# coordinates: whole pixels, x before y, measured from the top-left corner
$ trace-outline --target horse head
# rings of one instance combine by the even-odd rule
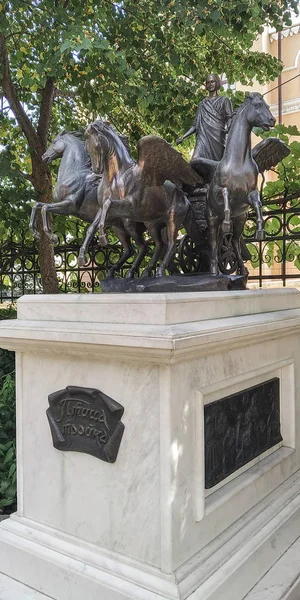
[[[271,127],[274,127],[276,121],[269,108],[267,104],[260,93],[254,92],[249,93],[244,102],[238,111],[238,114],[241,110],[246,109],[247,111],[247,119],[249,124],[253,127],[259,127],[266,131],[269,131]]]
[[[79,138],[83,144],[83,140],[82,133],[78,132],[71,132],[63,131],[58,134],[50,145],[47,150],[42,156],[42,160],[47,164],[51,163],[54,160],[62,156],[67,145],[71,144],[75,142],[75,138]]]
[[[112,175],[124,168],[128,168],[128,164],[134,163],[128,151],[128,137],[119,135],[113,127],[107,122],[101,120],[97,120],[89,125],[85,131],[86,149],[91,158],[92,168],[95,173],[100,173],[106,170]]]

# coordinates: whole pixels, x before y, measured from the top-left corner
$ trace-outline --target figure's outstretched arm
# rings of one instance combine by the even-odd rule
[[[196,129],[194,125],[184,134],[184,135],[176,139],[176,143],[177,145],[181,143],[187,138],[193,134],[196,133]]]

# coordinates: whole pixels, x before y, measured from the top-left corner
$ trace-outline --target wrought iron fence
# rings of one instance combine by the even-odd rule
[[[249,252],[251,256],[251,261],[248,265],[250,273],[249,280],[257,280],[261,287],[266,280],[276,280],[281,281],[284,287],[288,280],[293,280],[300,279],[300,197],[295,197],[291,196],[286,198],[265,202],[263,206],[263,212],[264,224],[266,232],[266,239],[262,242],[255,241],[255,230],[256,226],[254,216],[250,214],[244,232],[244,237]]]
[[[250,214],[244,232],[244,237],[248,253],[248,257],[249,280],[258,282],[261,287],[267,280],[277,280],[286,285],[287,280],[300,279],[300,198],[290,197],[264,204],[263,211],[266,233],[266,240],[258,243],[255,239],[255,231],[256,227],[254,215]],[[88,253],[88,263],[83,267],[79,267],[78,262],[79,249],[85,234],[85,228],[79,223],[74,229],[74,233],[65,235],[58,233],[59,242],[55,249],[55,263],[61,291],[81,293],[101,291],[100,281],[105,277],[109,268],[119,260],[122,250],[121,245],[111,239],[107,247],[101,248],[94,238]],[[9,238],[0,245],[0,301],[16,299],[26,293],[41,293],[42,289],[37,245],[27,232],[21,234],[11,233]],[[177,252],[171,268],[172,272],[196,272],[207,268],[207,256],[203,255],[202,241],[196,244],[183,234],[178,238]],[[236,267],[235,258],[231,243],[231,235],[229,234],[223,238],[220,259],[220,266],[224,272],[234,272]],[[120,275],[125,276],[133,258],[121,268]],[[148,255],[141,266],[141,272],[151,255],[151,246]]]

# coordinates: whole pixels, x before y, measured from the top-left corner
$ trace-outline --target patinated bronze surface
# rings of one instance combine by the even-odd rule
[[[280,403],[279,388],[280,381],[277,377],[268,381],[206,405],[204,409],[205,433],[205,488],[211,488],[234,472],[267,450],[282,441],[280,429]]]
[[[54,446],[57,450],[82,452],[89,454],[109,463],[115,462],[119,449],[125,426],[120,422],[125,409],[121,405],[97,389],[74,386],[68,386],[67,388],[60,390],[49,395],[49,407],[46,412],[50,426]]]
[[[184,225],[192,243],[201,257],[201,272],[216,275],[228,267],[222,264],[222,249],[229,243],[233,247],[237,265],[237,273],[245,278],[248,274],[243,260],[249,259],[241,237],[249,206],[256,211],[258,228],[257,239],[262,240],[264,235],[260,200],[257,188],[257,174],[275,165],[290,152],[279,139],[271,138],[264,140],[251,151],[250,136],[253,125],[268,129],[276,123],[261,95],[252,93],[234,115],[224,151],[225,137],[232,115],[227,99],[218,95],[219,79],[214,74],[206,80],[209,97],[200,104],[194,126],[179,141],[193,132],[197,133],[196,149],[190,164],[166,141],[156,136],[146,136],[139,141],[137,163],[131,157],[127,137],[119,134],[108,122],[97,120],[86,129],[86,149],[81,134],[74,132],[64,132],[56,137],[44,156],[46,163],[61,156],[57,183],[54,189],[54,204],[34,203],[29,227],[37,237],[36,214],[41,209],[44,230],[51,239],[56,241],[48,223],[48,212],[77,216],[90,224],[78,257],[82,267],[91,239],[99,227],[101,246],[106,244],[105,230],[111,226],[123,245],[123,254],[107,275],[112,276],[135,252],[132,241],[138,246],[138,254],[126,276],[132,279],[137,272],[150,246],[143,234],[148,230],[156,249],[143,275],[164,275],[166,270],[174,274],[173,259],[178,229]],[[188,289],[191,284],[182,283],[182,289]],[[202,281],[202,289],[208,284]]]
[[[38,210],[41,211],[44,231],[55,244],[57,240],[49,225],[47,217],[48,213],[75,216],[89,223],[93,222],[99,209],[97,194],[98,185],[102,175],[101,169],[97,174],[92,171],[91,160],[85,148],[85,144],[82,133],[77,132],[61,132],[53,141],[43,156],[43,160],[48,164],[57,158],[61,157],[57,180],[53,194],[54,204],[37,202],[33,205],[30,222],[30,229],[35,237],[39,237],[36,222]],[[124,251],[118,262],[110,268],[108,275],[112,276],[135,252],[131,240],[134,240],[139,249],[140,262],[147,252],[147,245],[143,236],[145,225],[127,220],[126,225],[122,219],[116,218],[112,220],[108,219],[108,226],[111,227],[121,242]],[[121,136],[123,144],[129,143],[125,136]]]
[[[126,219],[143,222],[150,233],[155,245],[155,250],[148,268],[149,275],[161,256],[164,245],[161,234],[162,228],[166,229],[167,247],[156,274],[162,277],[175,252],[178,229],[183,225],[185,217],[190,207],[186,194],[181,189],[182,184],[192,187],[201,185],[203,180],[171,145],[157,136],[146,136],[138,142],[138,161],[135,163],[122,142],[113,129],[104,122],[98,120],[86,129],[87,148],[92,160],[93,170],[98,173],[103,168],[103,177],[98,188],[99,211],[88,231],[80,255],[83,262],[90,241],[98,228],[100,233],[100,243],[106,244],[105,229],[107,225],[107,217]]]
[[[232,106],[230,100],[225,96],[221,96],[218,94],[221,84],[220,78],[216,74],[212,74],[207,77],[205,85],[209,95],[199,105],[193,125],[185,134],[177,139],[177,144],[179,144],[191,135],[196,133],[196,142],[191,162],[193,165],[193,160],[202,157],[218,161],[222,158],[225,146],[226,136],[229,129],[232,115]]]
[[[199,158],[197,160],[197,170],[201,173],[201,164],[203,164],[206,175],[209,174],[210,184],[208,190],[206,205],[206,218],[209,229],[210,253],[210,270],[212,274],[218,274],[218,239],[220,225],[224,232],[229,232],[232,226],[233,233],[232,242],[237,259],[239,274],[246,274],[247,270],[242,259],[240,240],[250,206],[255,210],[257,218],[257,240],[264,240],[264,235],[260,196],[257,188],[258,168],[252,156],[250,139],[252,128],[256,126],[268,130],[275,125],[275,119],[261,95],[257,93],[251,93],[234,115],[223,157],[219,163]]]
[[[51,212],[57,214],[76,216],[88,222],[92,222],[97,208],[97,191],[98,179],[93,175],[90,159],[86,151],[82,134],[78,132],[63,132],[57,135],[43,156],[44,162],[48,164],[61,156],[61,160],[56,185],[54,186],[53,195],[54,204],[48,204],[39,202],[35,202],[32,209],[30,224],[30,228],[34,236],[38,239],[39,235],[36,225],[37,212],[41,209],[44,229],[46,233],[53,242],[57,242],[48,224],[47,213]]]
[[[161,293],[213,291],[240,290],[246,289],[247,277],[243,276],[227,275],[221,274],[213,277],[208,273],[203,273],[198,275],[187,274],[173,275],[158,277],[144,277],[130,280],[119,278],[107,278],[101,281],[101,287],[103,292],[108,293],[141,293],[145,292],[154,293]]]

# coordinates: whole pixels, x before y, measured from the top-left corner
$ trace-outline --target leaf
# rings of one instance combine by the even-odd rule
[[[66,40],[61,44],[60,49],[60,50],[63,54],[63,52],[72,48],[73,47],[73,43],[72,40]]]
[[[14,456],[14,449],[12,448],[10,448],[7,453],[4,459],[3,464],[4,465],[5,465],[11,461]]]
[[[0,498],[0,508],[2,508],[10,506],[15,502],[15,497],[11,497],[9,498],[3,499],[1,500]]]

